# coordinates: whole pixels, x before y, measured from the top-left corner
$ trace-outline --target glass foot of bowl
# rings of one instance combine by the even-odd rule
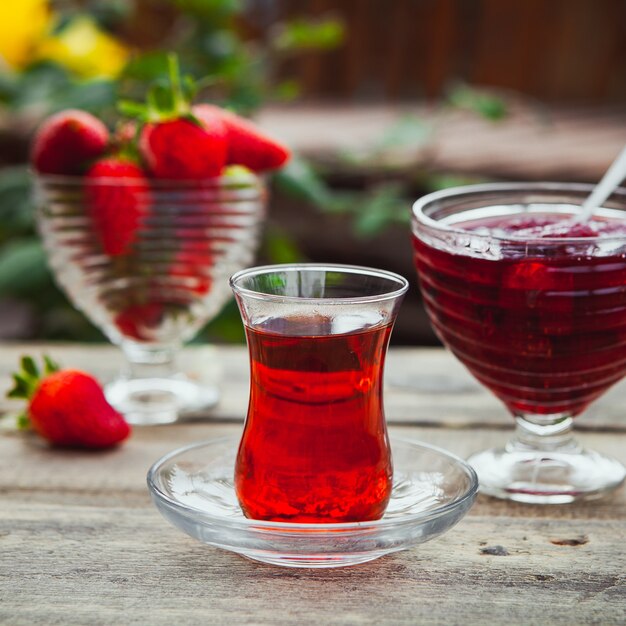
[[[204,543],[228,550],[257,561],[288,567],[327,568],[360,564],[393,552],[406,549],[440,535],[456,524],[466,513],[475,499],[478,484],[475,472],[468,464],[443,450],[416,442],[390,438],[395,469],[393,490],[387,511],[381,520],[353,523],[311,524],[261,521],[245,518],[239,506],[233,487],[234,464],[239,441],[235,438],[221,438],[176,450],[155,463],[148,473],[148,484],[154,503],[165,518],[182,531]]]
[[[467,460],[478,473],[481,493],[488,495],[520,502],[538,504],[560,504],[583,500],[600,498],[619,486],[625,480],[626,470],[619,461],[590,450],[586,450],[575,447],[570,451],[560,450],[548,451],[526,450],[521,446],[517,446],[513,443],[504,448],[486,450],[473,455]]]
[[[122,413],[131,425],[153,425],[173,423],[179,419],[207,410],[216,405],[219,399],[218,388],[203,386],[181,376],[169,378],[152,378],[130,379],[120,378],[105,386],[105,393],[108,400],[118,411]]]

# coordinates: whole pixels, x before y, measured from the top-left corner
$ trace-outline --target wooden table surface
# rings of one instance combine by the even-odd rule
[[[176,447],[226,434],[240,434],[247,401],[247,356],[244,348],[203,348],[187,349],[179,360],[184,370],[201,379],[219,380],[223,394],[221,404],[209,415],[172,426],[137,428],[128,443],[110,452],[94,453],[55,450],[6,429],[0,435],[0,624],[448,624],[626,624],[626,490],[622,488],[603,500],[582,504],[544,507],[507,503],[480,496],[468,516],[444,536],[413,548],[352,568],[323,570],[283,569],[257,563],[197,542],[168,524],[152,506],[145,483],[146,471],[155,460]],[[442,349],[391,349],[386,372],[386,412],[392,434],[408,435],[446,448],[462,456],[509,438],[512,424],[502,408]],[[577,422],[581,442],[626,461],[625,383],[614,388]],[[67,366],[86,367],[104,380],[113,376],[122,359],[115,349],[102,346],[52,346],[0,344],[0,393],[9,387],[9,373],[22,353],[46,351]],[[0,411],[13,411],[14,404],[2,400]]]

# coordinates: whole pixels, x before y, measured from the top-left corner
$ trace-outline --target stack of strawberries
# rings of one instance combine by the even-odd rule
[[[138,256],[132,256],[143,228],[152,212],[157,216],[161,190],[199,189],[219,177],[230,179],[233,173],[247,172],[248,180],[254,179],[254,174],[279,168],[288,160],[290,154],[284,146],[261,132],[251,122],[210,103],[192,105],[194,87],[190,80],[181,81],[176,57],[171,56],[169,85],[158,83],[150,90],[146,103],[120,102],[120,110],[125,115],[112,135],[100,120],[85,111],[69,110],[58,113],[45,121],[34,138],[31,158],[33,167],[39,174],[77,177],[84,190],[84,204],[98,247],[108,258],[126,257],[109,266],[117,268],[120,279],[147,273]],[[168,320],[186,312],[192,299],[206,296],[212,288],[211,269],[214,263],[209,237],[202,241],[199,231],[185,236],[172,236],[179,249],[171,251],[168,269],[147,268],[153,274],[164,271],[175,285],[167,298],[162,298],[160,277],[129,294],[113,293],[106,309],[113,312],[113,323],[121,336],[136,342],[155,342]],[[189,194],[182,201],[189,202]]]
[[[43,123],[34,139],[31,156],[32,165],[39,174],[84,176],[86,194],[90,214],[105,253],[112,256],[125,254],[131,245],[148,204],[150,181],[202,181],[221,176],[229,165],[240,165],[256,173],[279,168],[289,159],[289,152],[284,146],[262,133],[250,122],[231,112],[211,104],[191,104],[192,94],[183,92],[175,57],[170,59],[170,86],[166,88],[159,84],[152,89],[145,104],[122,102],[119,108],[134,119],[121,122],[116,132],[112,136],[103,122],[85,111],[67,110],[52,116]]]

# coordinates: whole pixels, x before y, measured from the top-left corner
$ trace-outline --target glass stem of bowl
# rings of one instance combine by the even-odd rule
[[[129,369],[127,373],[130,378],[167,378],[173,375],[177,372],[175,361],[175,356],[178,346],[140,346],[134,343],[124,342],[121,347],[128,361]]]
[[[580,447],[572,434],[573,420],[571,416],[562,414],[552,415],[542,415],[527,414],[516,416],[516,434],[507,446],[507,451],[532,450],[550,452],[550,451],[575,452],[580,451]]]

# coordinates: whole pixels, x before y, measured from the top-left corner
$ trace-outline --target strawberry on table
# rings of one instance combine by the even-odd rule
[[[31,153],[31,161],[36,171],[42,174],[75,175],[83,173],[91,162],[103,154],[109,141],[109,133],[105,125],[98,119],[85,111],[70,109],[58,113],[46,119],[40,127],[34,138]]]
[[[23,357],[21,363],[22,370],[14,375],[15,387],[7,394],[13,398],[25,398],[28,402],[27,411],[23,418],[39,435],[51,443],[60,446],[93,449],[109,448],[121,442],[129,436],[131,429],[124,417],[113,408],[107,401],[100,385],[94,377],[82,371],[74,369],[60,370],[58,366],[48,358],[44,356],[44,369],[42,373],[31,357]]]
[[[92,219],[95,231],[106,254],[113,256],[126,254],[135,240],[142,218],[149,206],[149,187],[143,171],[139,166],[124,157],[112,156],[96,162],[88,171],[85,177],[85,191],[88,211]]]
[[[277,169],[283,166],[290,157],[290,152],[285,146],[264,134],[251,122],[231,112],[209,104],[199,104],[192,107],[193,114],[202,121],[217,118],[221,119],[226,128],[228,148],[227,165],[243,165],[255,172]]]

